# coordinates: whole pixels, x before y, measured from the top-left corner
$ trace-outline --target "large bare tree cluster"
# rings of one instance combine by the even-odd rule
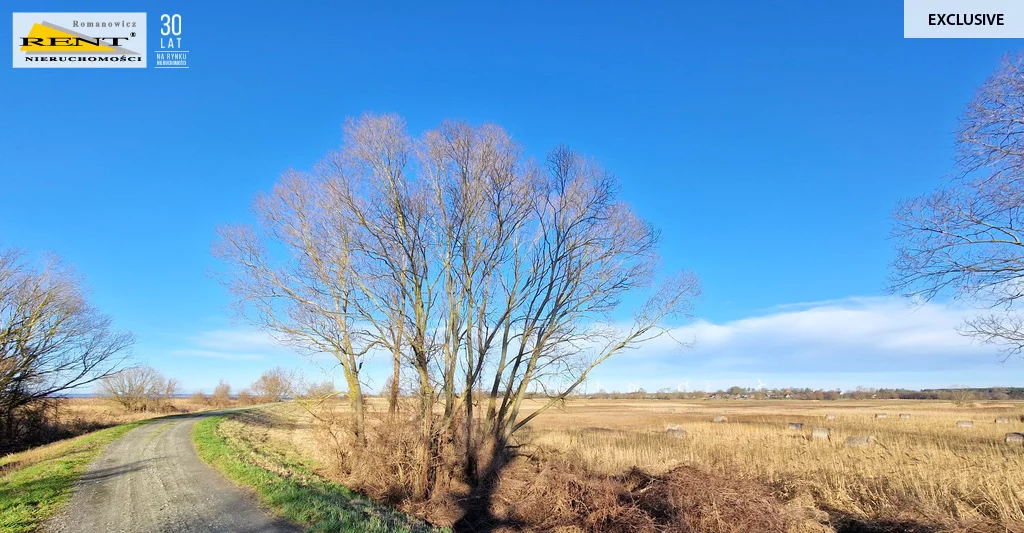
[[[21,251],[0,249],[0,440],[11,441],[34,429],[25,422],[38,418],[21,416],[55,395],[96,381],[116,371],[123,363],[134,340],[132,334],[113,330],[110,319],[100,313],[87,302],[81,280],[56,257],[51,257],[39,264],[29,261]]]
[[[989,311],[966,322],[963,333],[1003,346],[1007,357],[1024,351],[1024,322],[1019,307],[1024,291],[1024,151],[1024,66],[1020,57],[1008,57],[992,77],[985,82],[962,117],[957,139],[957,174],[950,184],[928,195],[902,202],[897,210],[894,234],[899,252],[894,264],[893,291],[929,300],[943,293],[985,306]]]
[[[696,276],[683,272],[656,281],[658,232],[618,198],[616,179],[599,164],[567,148],[554,149],[540,164],[525,156],[523,148],[498,126],[447,122],[417,138],[410,137],[401,118],[391,115],[368,115],[347,124],[342,149],[325,157],[311,172],[288,171],[271,191],[254,201],[256,224],[221,227],[215,253],[230,265],[226,278],[242,312],[283,340],[309,352],[334,354],[344,371],[357,439],[365,443],[363,362],[370,353],[388,354],[393,360],[391,407],[395,409],[398,383],[412,383],[423,450],[418,490],[429,491],[433,450],[447,442],[461,442],[468,480],[478,477],[476,453],[486,445],[501,448],[515,431],[578,388],[597,365],[662,333],[664,324],[685,315],[700,289]],[[547,400],[524,414],[524,398],[541,393]],[[630,301],[633,315],[622,315],[621,302]],[[646,300],[634,293],[647,289]]]

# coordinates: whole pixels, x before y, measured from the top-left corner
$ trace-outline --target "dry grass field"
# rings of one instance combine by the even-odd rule
[[[129,411],[109,398],[68,398],[52,400],[48,403],[45,420],[36,437],[20,442],[10,443],[0,442],[0,458],[6,453],[23,451],[31,447],[73,437],[101,429],[146,419],[178,413],[185,413],[211,409],[210,404],[198,402],[191,398],[176,398],[162,401],[158,409]]]
[[[824,531],[963,531],[1024,532],[1024,446],[1004,443],[1006,432],[1024,432],[1024,403],[984,401],[964,408],[937,401],[744,401],[740,400],[672,401],[650,400],[573,400],[562,410],[546,412],[519,436],[524,454],[575,466],[598,475],[619,476],[635,467],[656,476],[687,466],[721,477],[748,480],[769,488],[780,502],[818,519]],[[292,420],[279,437],[300,453],[327,465],[331,457],[300,407],[293,405],[276,408]],[[859,449],[845,446],[846,436],[874,436],[873,444]],[[811,431],[819,426],[832,429],[830,439],[811,439]],[[973,428],[956,427],[961,420],[973,420]],[[711,422],[715,416],[726,416],[726,423]],[[995,418],[1010,418],[1010,423],[995,424]],[[802,429],[789,429],[789,423],[803,423]],[[684,431],[667,431],[670,426]]]
[[[56,417],[60,424],[68,428],[72,433],[77,434],[131,422],[172,414],[194,412],[212,409],[210,405],[198,402],[190,398],[175,398],[168,400],[161,410],[128,411],[112,400],[107,398],[71,398],[58,401],[56,408]]]
[[[540,417],[523,439],[529,446],[550,454],[557,454],[602,473],[615,474],[634,466],[656,473],[681,465],[690,465],[724,474],[750,478],[767,483],[789,499],[811,497],[818,508],[869,523],[914,523],[951,530],[1024,531],[1024,446],[1005,444],[1004,433],[1023,430],[1024,403],[992,402],[960,408],[944,402],[866,401],[815,402],[809,401],[609,401],[583,400],[570,403],[565,410]],[[845,447],[846,436],[872,435],[876,442],[864,448]],[[830,440],[810,438],[814,427],[832,428]],[[674,424],[685,430],[685,437],[665,429]],[[973,420],[973,428],[959,428],[957,421]],[[789,423],[803,423],[803,430],[789,430]],[[714,416],[727,416],[726,423],[712,423]],[[1010,418],[1010,424],[995,424],[998,417]],[[835,420],[825,420],[828,413],[835,414]]]

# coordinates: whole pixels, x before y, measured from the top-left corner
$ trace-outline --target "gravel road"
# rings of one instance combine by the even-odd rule
[[[198,458],[191,440],[192,425],[200,418],[214,413],[168,417],[136,428],[110,444],[91,465],[80,481],[67,507],[46,525],[45,530],[51,533],[115,533],[158,533],[228,532],[239,533],[274,532],[296,532],[300,529],[271,515],[256,503],[254,495],[234,485]]]

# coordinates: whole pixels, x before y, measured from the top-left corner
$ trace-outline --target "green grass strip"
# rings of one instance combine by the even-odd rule
[[[130,430],[148,421],[144,420],[108,428],[49,445],[50,450],[44,449],[31,450],[3,458],[2,465],[19,462],[21,457],[32,464],[6,473],[0,479],[0,533],[20,533],[33,531],[59,510],[60,506],[70,498],[75,484],[91,462],[107,444],[122,436]],[[31,461],[31,453],[43,457],[35,463]]]
[[[202,459],[220,471],[229,479],[241,485],[254,488],[264,504],[291,521],[304,525],[308,531],[319,532],[338,531],[376,533],[441,531],[404,514],[379,504],[342,486],[321,477],[296,462],[280,463],[281,469],[293,475],[286,476],[270,471],[247,460],[260,450],[245,449],[246,444],[235,439],[228,440],[218,430],[218,425],[230,415],[220,415],[203,419],[196,423],[193,430],[193,439],[197,452]]]

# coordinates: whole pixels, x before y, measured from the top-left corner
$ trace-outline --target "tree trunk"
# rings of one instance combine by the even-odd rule
[[[436,443],[433,428],[433,414],[434,390],[430,382],[429,373],[425,363],[427,359],[418,357],[417,360],[425,364],[417,364],[417,371],[419,375],[420,395],[421,443],[416,463],[419,470],[417,485],[414,489],[420,499],[428,499],[436,478]]]
[[[400,352],[396,350],[393,354],[393,370],[391,378],[391,384],[389,392],[389,414],[393,415],[397,413],[400,390],[400,372],[401,356]]]
[[[346,371],[346,378],[348,385],[349,402],[351,407],[357,443],[361,446],[366,445],[364,399],[358,377]]]

